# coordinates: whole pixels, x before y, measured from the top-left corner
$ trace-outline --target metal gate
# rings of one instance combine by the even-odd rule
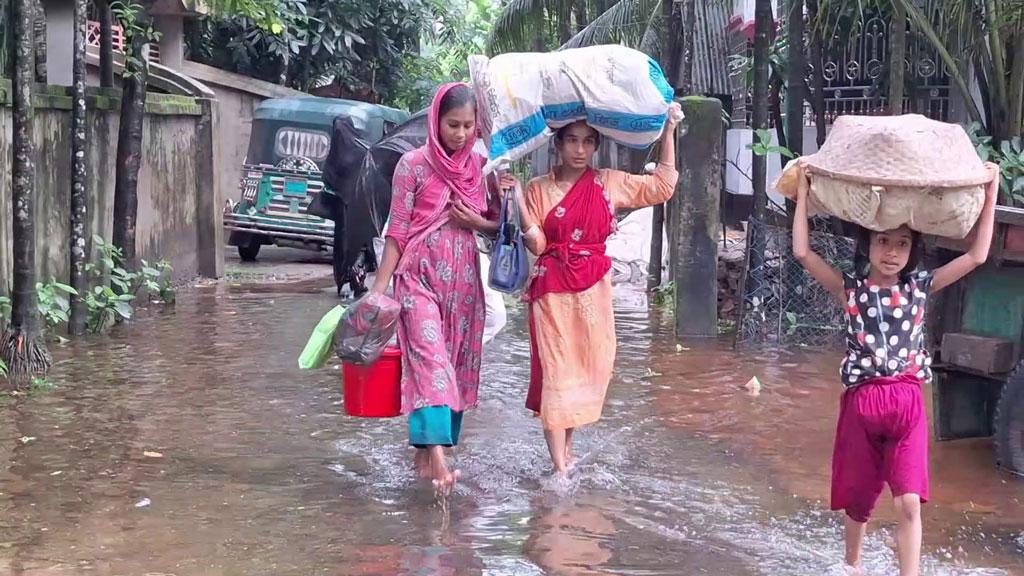
[[[826,50],[823,71],[825,83],[826,118],[830,124],[837,116],[845,114],[874,115],[887,113],[887,93],[889,49],[889,26],[896,25],[877,13],[865,13],[845,43],[838,35],[832,38],[831,49]],[[937,120],[949,121],[951,84],[948,72],[932,45],[914,27],[909,20],[904,24],[908,29],[906,44],[905,75],[907,83],[903,110],[925,115]],[[917,6],[937,24],[942,18],[941,3],[937,0],[918,0]]]

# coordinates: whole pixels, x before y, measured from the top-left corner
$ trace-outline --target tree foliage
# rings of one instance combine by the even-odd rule
[[[653,56],[657,56],[663,35],[661,27],[662,0],[506,0],[495,24],[490,44],[490,52],[495,53],[514,51],[544,51],[563,47],[572,48],[611,43],[619,43],[645,51]]]
[[[187,39],[191,58],[220,68],[306,91],[334,84],[341,94],[376,102],[387,101],[398,88],[401,77],[393,72],[401,69],[406,54],[418,52],[422,33],[432,23],[445,20],[448,4],[439,0],[380,0],[373,2],[362,0],[276,0],[280,26],[261,27],[259,20],[245,14],[226,15],[221,12],[192,26]]]
[[[485,54],[493,25],[499,8],[493,0],[453,0],[446,11],[434,26],[424,31],[421,51],[407,54],[403,62],[400,85],[391,95],[390,103],[398,107],[414,111],[424,108],[428,103],[433,92],[439,84],[451,81],[469,81],[468,58],[475,54]]]

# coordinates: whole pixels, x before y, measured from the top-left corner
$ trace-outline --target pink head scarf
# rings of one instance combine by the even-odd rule
[[[449,156],[446,152],[440,138],[441,104],[445,96],[453,89],[459,86],[470,87],[463,83],[448,83],[439,87],[433,99],[428,116],[428,138],[425,146],[426,158],[433,170],[436,178],[430,178],[424,186],[443,185],[449,189],[454,198],[460,199],[472,209],[483,212],[486,207],[486,197],[481,192],[483,177],[480,159],[473,151],[477,133],[472,134],[461,149]]]

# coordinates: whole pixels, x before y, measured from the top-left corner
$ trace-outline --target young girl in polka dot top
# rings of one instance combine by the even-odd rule
[[[816,280],[833,295],[846,313],[848,349],[840,371],[844,386],[833,454],[831,509],[846,512],[846,561],[854,574],[861,574],[861,550],[867,522],[886,483],[890,486],[898,516],[897,549],[901,576],[919,575],[921,536],[921,503],[928,501],[928,427],[921,385],[931,379],[931,359],[924,345],[924,327],[928,296],[956,282],[987,260],[993,231],[995,205],[999,182],[997,165],[987,164],[994,180],[986,188],[985,202],[969,252],[932,271],[917,271],[922,244],[918,233],[906,227],[880,232],[862,230],[857,243],[854,274],[842,274],[810,249],[807,215],[808,178],[801,173],[793,232],[793,254]]]

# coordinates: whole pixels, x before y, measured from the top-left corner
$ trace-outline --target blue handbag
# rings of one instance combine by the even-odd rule
[[[525,286],[529,277],[529,263],[520,226],[520,218],[519,205],[516,199],[517,191],[513,190],[506,193],[500,208],[497,237],[491,251],[491,261],[489,273],[489,286],[497,291],[510,294],[520,292]]]

